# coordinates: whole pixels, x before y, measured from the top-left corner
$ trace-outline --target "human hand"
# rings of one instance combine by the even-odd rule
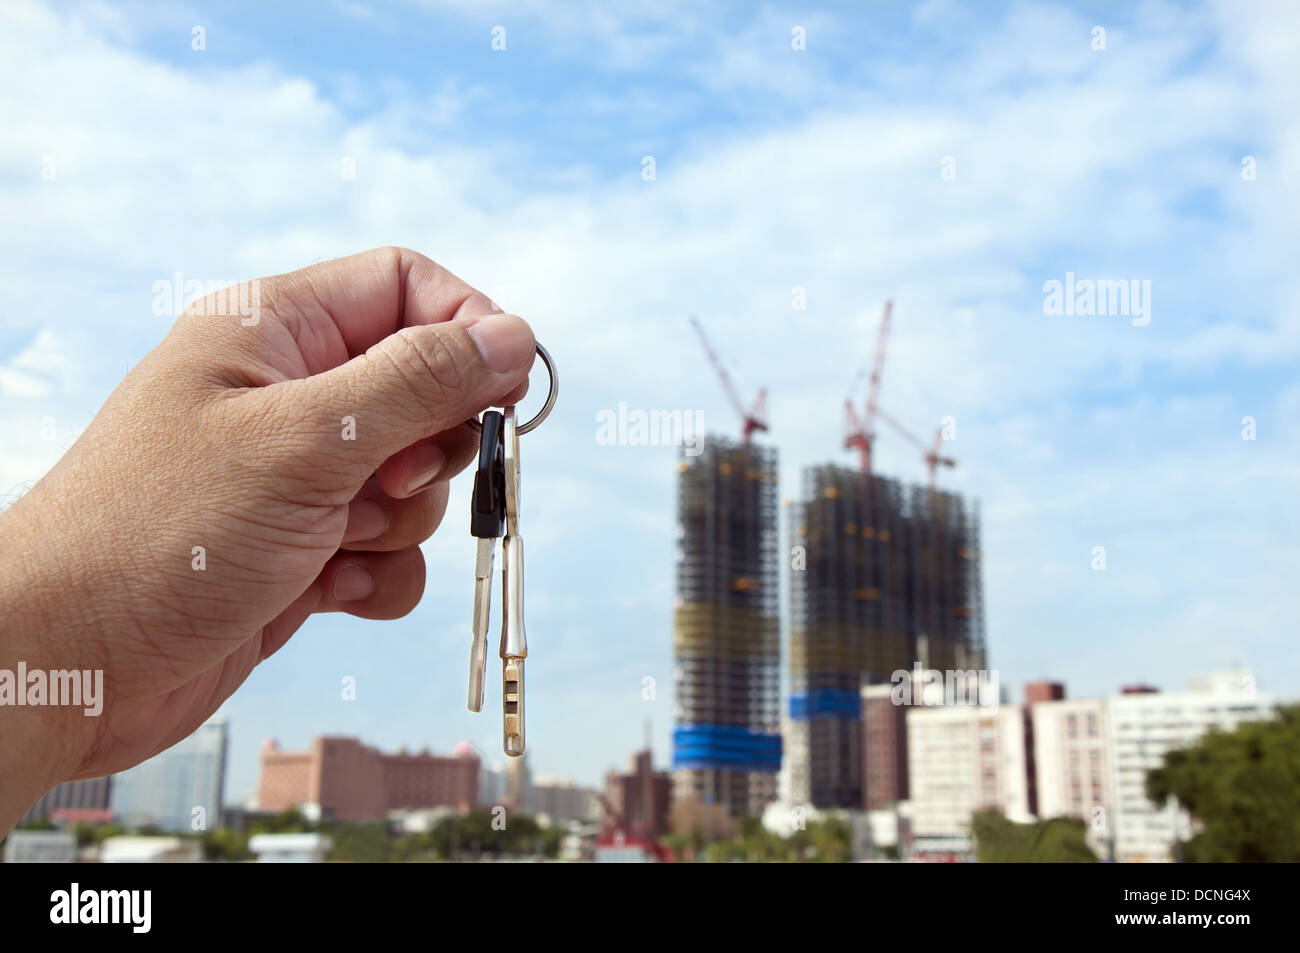
[[[257,310],[235,315],[213,304],[188,308],[165,339],[130,372],[72,448],[30,492],[0,516],[1,597],[0,668],[103,670],[105,702],[100,717],[86,717],[80,707],[0,708],[0,833],[55,782],[116,772],[140,762],[190,734],[315,612],[339,611],[377,620],[409,613],[423,593],[425,569],[418,545],[436,529],[447,503],[447,481],[476,455],[477,437],[463,422],[487,407],[513,402],[524,394],[536,344],[525,321],[499,313],[489,299],[422,255],[383,248],[252,283]]]

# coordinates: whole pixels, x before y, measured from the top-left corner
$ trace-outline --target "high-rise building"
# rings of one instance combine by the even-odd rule
[[[1102,699],[1065,699],[1036,700],[1026,715],[1032,724],[1033,764],[1030,773],[1036,794],[1036,815],[1043,818],[1068,817],[1085,820],[1093,849],[1108,854],[1111,806],[1110,771],[1107,743],[1106,704]]]
[[[970,850],[969,826],[973,813],[991,807],[1019,824],[1033,820],[1029,813],[1023,711],[1019,705],[1001,705],[995,708],[972,705],[950,705],[935,707],[911,707],[907,713],[910,804],[914,851],[948,852]]]
[[[189,736],[165,751],[113,777],[111,792],[111,807],[116,820],[125,825],[134,827],[153,826],[165,831],[190,831],[211,830],[220,826],[227,750],[227,724],[224,718],[214,718],[205,723]]]
[[[651,749],[645,749],[635,753],[630,760],[630,771],[624,775],[612,770],[606,774],[604,798],[607,810],[606,826],[630,836],[634,835],[654,841],[667,831],[674,783],[667,773],[654,771]]]
[[[503,804],[506,797],[507,787],[506,766],[494,767],[483,761],[480,769],[479,792],[478,790],[479,807],[494,807]]]
[[[453,756],[438,756],[425,752],[385,754],[350,737],[317,736],[307,751],[282,751],[272,738],[264,743],[261,754],[262,765],[258,791],[258,808],[264,812],[300,808],[310,815],[342,821],[384,820],[389,811],[417,808],[449,807],[463,813],[477,805],[480,761],[470,745],[458,746]]]
[[[802,499],[790,508],[790,533],[795,548],[791,562],[790,720],[786,742],[792,800],[818,807],[860,808],[864,800],[861,755],[861,685],[889,683],[894,672],[911,670],[916,664],[942,671],[980,670],[985,664],[977,509],[957,495],[827,464],[804,469]]]
[[[677,601],[674,614],[675,712],[673,759],[675,797],[724,805],[731,816],[758,815],[775,796],[775,777],[781,763],[781,736],[779,732],[780,660],[776,450],[709,435],[698,455],[682,454],[679,465],[677,548]]]
[[[1065,698],[1065,683],[1047,680],[1039,680],[1025,683],[1025,746],[1027,761],[1027,775],[1029,786],[1029,812],[1038,816],[1039,810],[1037,787],[1036,750],[1034,735],[1035,728],[1033,715],[1034,706],[1040,702],[1049,701],[1059,701]]]
[[[1066,694],[1066,688],[1064,683],[1050,680],[1039,680],[1026,683],[1024,690],[1026,707],[1031,708],[1036,704],[1040,702],[1065,700]]]
[[[1128,692],[1106,699],[1106,730],[1112,792],[1111,820],[1116,861],[1163,861],[1176,859],[1176,843],[1190,838],[1195,831],[1191,817],[1172,800],[1162,806],[1149,802],[1144,791],[1147,772],[1161,766],[1167,751],[1194,743],[1211,726],[1230,732],[1243,722],[1270,718],[1273,710],[1273,699],[1258,690],[1253,675],[1245,672],[1222,672],[1192,683],[1185,692]]]
[[[908,799],[908,778],[906,714],[909,706],[895,704],[893,686],[886,684],[861,686],[862,778],[862,811],[885,811],[898,802]]]
[[[56,822],[107,822],[111,816],[111,794],[112,776],[60,783],[39,800],[20,820],[20,825],[40,820],[50,820]]]

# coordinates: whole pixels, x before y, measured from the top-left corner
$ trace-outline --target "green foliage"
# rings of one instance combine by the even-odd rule
[[[827,862],[842,863],[851,860],[852,830],[848,822],[840,818],[833,817],[811,823],[808,830],[814,851],[813,859],[819,862]]]
[[[662,844],[677,860],[684,860],[688,859],[692,851],[691,839],[685,834],[665,834],[661,839]]]
[[[298,808],[290,808],[270,817],[257,819],[250,826],[250,832],[254,834],[275,833],[303,833],[312,832],[317,828]]]
[[[255,857],[248,849],[248,837],[240,834],[230,828],[221,828],[205,833],[202,838],[203,853],[205,860],[231,862],[251,860]]]
[[[101,844],[109,838],[123,835],[127,833],[126,828],[120,824],[110,823],[94,828],[92,836],[94,844]]]
[[[508,856],[556,856],[564,833],[562,829],[544,830],[533,818],[515,815],[503,816],[494,826],[497,816],[488,810],[478,810],[463,816],[448,816],[439,821],[429,836],[433,851],[439,859],[455,860],[474,859],[485,856],[497,858]],[[503,821],[505,829],[497,829]]]
[[[1076,819],[1058,818],[1026,824],[1018,824],[1007,819],[998,810],[984,810],[973,815],[971,828],[976,842],[978,860],[983,863],[1064,862],[1094,862],[1098,859],[1085,842],[1085,822]]]
[[[539,834],[542,854],[548,858],[553,859],[558,857],[566,834],[565,829],[558,827],[542,828]]]
[[[1230,733],[1212,729],[1191,746],[1166,753],[1162,766],[1149,772],[1146,783],[1146,795],[1159,806],[1172,796],[1203,824],[1203,829],[1182,846],[1183,860],[1195,862],[1300,862],[1300,706],[1279,707],[1276,719],[1243,723]]]
[[[247,846],[252,835],[317,832],[330,836],[334,846],[328,858],[333,861],[354,862],[426,862],[444,860],[498,859],[508,857],[558,857],[567,830],[560,826],[544,828],[533,818],[519,815],[504,816],[505,829],[494,829],[494,815],[486,809],[463,816],[447,816],[429,832],[393,836],[385,822],[351,823],[327,821],[315,825],[295,808],[253,821],[245,835],[225,826],[196,836],[183,831],[179,836],[200,840],[205,861],[241,862],[256,859]],[[101,843],[108,838],[128,833],[121,824],[99,825],[79,824],[72,828],[79,846]],[[57,830],[58,826],[44,819],[22,826],[26,830]],[[156,833],[154,829],[146,827],[134,833]]]
[[[365,823],[331,824],[322,830],[333,840],[333,847],[329,855],[330,860],[350,862],[371,863],[388,861],[390,857],[390,840],[386,823],[382,822]]]
[[[678,860],[692,859],[715,863],[736,862],[845,862],[851,859],[852,834],[850,824],[836,817],[809,822],[806,830],[798,830],[785,837],[767,830],[756,817],[738,819],[736,836],[730,839],[707,842],[696,833],[668,835],[662,840]]]

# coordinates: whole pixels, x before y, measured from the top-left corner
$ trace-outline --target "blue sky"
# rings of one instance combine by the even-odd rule
[[[675,451],[597,445],[596,414],[616,407],[701,411],[710,430],[738,428],[686,320],[700,314],[742,390],[768,387],[785,497],[798,492],[800,466],[853,459],[839,447],[841,405],[869,357],[882,301],[896,301],[881,403],[922,434],[950,415],[958,424],[945,485],[982,500],[989,658],[1007,685],[1052,675],[1083,696],[1139,679],[1169,686],[1234,662],[1257,669],[1263,689],[1293,697],[1300,688],[1296,587],[1299,289],[1295,273],[1300,151],[1294,9],[1285,3],[983,4],[877,2],[809,4],[451,2],[230,4],[16,3],[0,9],[0,272],[11,301],[0,320],[0,491],[12,496],[51,466],[131,364],[160,339],[172,319],[152,313],[153,282],[173,276],[224,281],[271,274],[376,245],[405,244],[433,256],[531,321],[558,361],[565,388],[554,416],[522,445],[527,499],[530,747],[534,770],[592,782],[639,743],[651,718],[660,761],[669,755]],[[296,748],[320,731],[356,734],[380,746],[447,749],[463,737],[500,761],[498,717],[464,712],[472,556],[464,478],[456,481],[445,529],[425,547],[431,575],[424,604],[399,623],[317,618],[231,700],[231,800],[254,787],[262,738]],[[1066,276],[1151,281],[1151,321],[1043,314],[1043,284]],[[923,480],[915,451],[885,431],[877,449],[882,472]],[[357,678],[358,701],[340,700],[342,677]],[[1092,547],[1106,547],[1107,570],[1092,570]],[[807,310],[791,309],[793,287],[806,288]],[[1240,438],[1244,416],[1255,418],[1257,440]],[[644,677],[657,679],[657,699],[642,700]],[[804,27],[806,50],[791,49],[793,28]],[[655,180],[642,178],[642,157],[655,157]],[[495,26],[505,27],[506,49],[491,49]]]

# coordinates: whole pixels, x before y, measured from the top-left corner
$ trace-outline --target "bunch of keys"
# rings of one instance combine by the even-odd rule
[[[477,540],[468,702],[470,712],[482,711],[491,595],[491,581],[497,540],[503,537],[502,606],[502,626],[499,652],[503,666],[503,750],[507,756],[518,757],[525,752],[524,662],[527,652],[523,614],[523,542],[518,528],[521,487],[518,438],[538,426],[550,412],[558,394],[558,380],[551,356],[540,343],[536,350],[548,370],[550,386],[546,402],[536,416],[523,425],[518,425],[514,405],[505,406],[504,412],[486,411],[480,421],[469,422],[482,432],[471,503],[471,533]]]

